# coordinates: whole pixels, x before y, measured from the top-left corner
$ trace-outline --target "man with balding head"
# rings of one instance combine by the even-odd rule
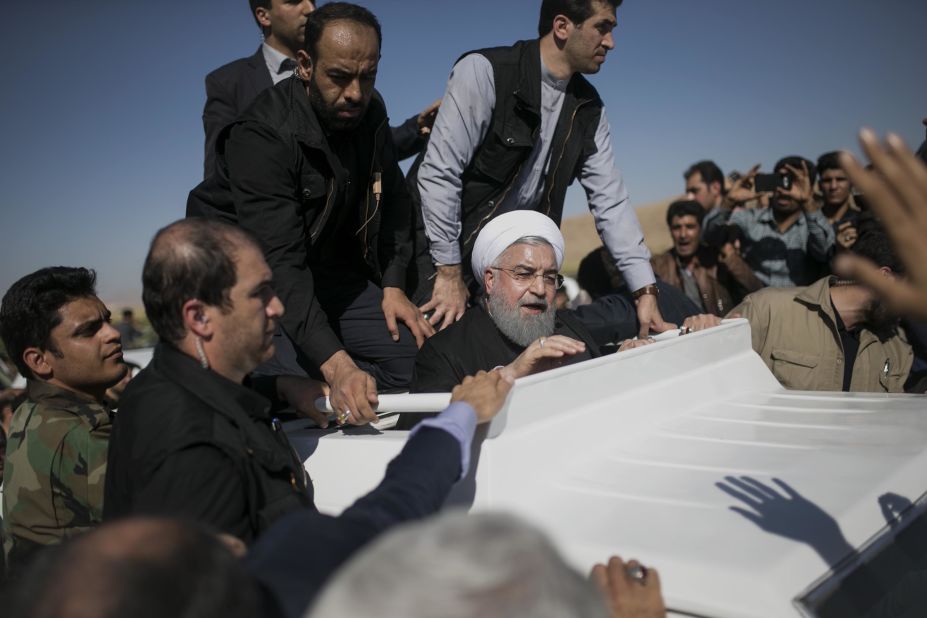
[[[161,340],[150,364],[128,386],[120,403],[119,419],[110,444],[110,472],[106,484],[104,518],[109,519],[135,513],[183,516],[208,523],[248,542],[281,514],[299,507],[312,507],[312,488],[285,435],[271,414],[271,402],[245,384],[249,372],[273,354],[273,332],[285,309],[273,289],[272,275],[256,242],[242,229],[216,221],[188,220],[166,227],[155,236],[143,269],[143,300],[148,318]]]
[[[274,290],[273,276],[255,240],[238,227],[209,219],[186,219],[162,229],[154,239],[143,269],[143,298],[148,318],[161,340],[150,363],[129,385],[123,395],[110,446],[104,517],[108,520],[129,515],[165,515],[192,519],[250,543],[288,513],[315,513],[312,485],[278,421],[271,413],[271,401],[256,390],[294,402],[294,393],[311,403],[320,394],[309,387],[291,389],[288,384],[305,378],[280,377],[265,384],[249,380],[248,373],[274,353],[274,328],[284,309]],[[471,438],[478,423],[490,420],[503,403],[509,382],[494,373],[466,381],[454,390],[451,405],[436,418],[423,422],[389,466],[379,487],[346,511],[337,528],[347,532],[325,540],[336,556],[355,547],[357,543],[393,523],[429,514],[441,507],[452,485],[467,472]],[[297,556],[303,563],[309,551]]]

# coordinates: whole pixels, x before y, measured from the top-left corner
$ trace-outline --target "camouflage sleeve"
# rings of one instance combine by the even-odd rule
[[[15,412],[10,432],[4,475],[3,515],[4,521],[4,549],[12,565],[16,543],[47,545],[58,543],[66,537],[84,531],[101,522],[103,483],[110,425],[93,428],[76,415],[64,411],[43,409],[41,405],[27,402]]]

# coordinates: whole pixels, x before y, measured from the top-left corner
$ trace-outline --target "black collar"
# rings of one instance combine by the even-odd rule
[[[224,415],[237,422],[232,411],[236,409],[244,411],[249,416],[259,419],[270,419],[271,401],[243,385],[230,380],[209,369],[204,369],[197,360],[180,351],[170,344],[161,343],[156,346],[151,363],[154,368],[177,385],[202,400],[207,407]]]

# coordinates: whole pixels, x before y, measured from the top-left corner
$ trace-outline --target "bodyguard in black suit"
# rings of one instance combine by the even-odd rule
[[[262,30],[264,42],[252,56],[235,60],[209,73],[205,80],[207,100],[202,114],[205,134],[204,179],[215,170],[215,147],[219,132],[238,117],[262,91],[292,75],[297,51],[302,48],[307,17],[316,7],[310,0],[249,0],[253,16]],[[426,134],[434,120],[438,105],[432,105],[421,113],[408,119],[401,125],[391,129],[398,160],[414,156],[424,147]]]
[[[274,85],[273,81],[265,60],[264,51],[265,43],[250,57],[238,59],[219,68],[208,74],[205,81],[207,99],[203,112],[203,123],[206,136],[204,166],[204,178],[211,173],[215,165],[215,146],[217,137],[220,130],[235,119],[256,97],[262,91]]]

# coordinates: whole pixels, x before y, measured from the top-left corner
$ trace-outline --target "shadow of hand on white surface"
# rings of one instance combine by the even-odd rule
[[[829,566],[833,566],[855,553],[854,548],[848,543],[835,519],[814,503],[804,497],[782,480],[774,478],[775,487],[747,476],[739,477],[728,476],[721,482],[715,483],[718,488],[744,505],[728,507],[755,524],[765,532],[810,545]]]

